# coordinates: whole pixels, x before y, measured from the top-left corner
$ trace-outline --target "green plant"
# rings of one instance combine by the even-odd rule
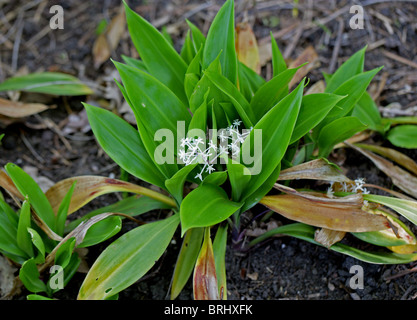
[[[189,29],[182,50],[178,54],[164,32],[160,32],[126,5],[126,16],[130,34],[141,60],[123,56],[124,63],[114,62],[121,77],[120,90],[134,112],[137,124],[135,128],[110,111],[85,104],[90,124],[100,146],[121,167],[124,181],[94,176],[74,177],[59,182],[44,195],[19,168],[11,164],[5,167],[13,183],[4,176],[1,185],[14,196],[25,202],[17,215],[2,201],[2,217],[9,225],[17,252],[1,247],[2,253],[18,263],[24,263],[21,269],[22,281],[30,291],[52,293],[39,278],[39,270],[44,270],[46,261],[61,260],[74,272],[77,258],[74,249],[84,242],[99,223],[108,225],[94,236],[89,245],[102,241],[120,229],[121,217],[135,216],[157,209],[164,209],[155,222],[144,223],[119,237],[106,248],[91,267],[79,291],[78,299],[114,299],[123,290],[145,275],[166,250],[179,229],[182,243],[171,284],[171,298],[175,299],[192,275],[195,299],[227,299],[225,256],[229,232],[236,250],[246,250],[275,234],[291,235],[371,263],[405,263],[416,260],[416,238],[406,225],[385,208],[389,207],[413,223],[417,223],[417,203],[399,193],[390,191],[395,197],[370,195],[363,180],[348,178],[327,158],[335,147],[352,145],[346,140],[366,130],[385,135],[393,123],[384,121],[366,88],[380,68],[364,72],[365,47],[354,54],[333,75],[325,74],[326,87],[323,93],[304,94],[308,81],[302,79],[292,91],[289,85],[301,67],[288,68],[275,40],[271,35],[273,78],[267,82],[256,72],[240,61],[235,46],[234,1],[228,0],[219,11],[206,36],[188,20]],[[247,244],[243,242],[246,227],[242,222],[241,216],[258,204],[269,209],[252,219],[259,218],[272,210],[296,222],[271,230]],[[134,193],[140,195],[127,197],[112,206],[99,209],[66,225],[67,216],[98,196],[112,192]],[[310,179],[330,182],[328,192],[292,189],[288,184],[294,179]],[[347,232],[364,241],[381,247],[381,251],[363,251],[340,242]],[[157,187],[160,191],[127,182],[126,173]],[[36,230],[40,236],[30,239],[26,230]],[[397,141],[400,134],[393,132],[390,139]],[[45,245],[46,258],[40,243]]]
[[[172,212],[159,221],[140,226],[122,236],[107,248],[93,265],[80,290],[78,299],[103,299],[113,296],[139,279],[152,267],[166,249],[179,226],[183,242],[172,279],[171,299],[177,296],[193,272],[195,299],[226,298],[225,255],[228,226],[232,229],[233,241],[239,244],[245,232],[240,222],[241,214],[260,203],[294,220],[305,222],[279,228],[252,242],[251,246],[273,233],[285,233],[322,245],[313,235],[319,226],[331,249],[374,263],[400,263],[415,260],[416,254],[402,254],[406,245],[415,248],[415,237],[407,227],[383,210],[369,205],[370,201],[393,207],[395,200],[365,195],[360,184],[342,176],[331,163],[324,160],[336,145],[366,129],[383,133],[387,130],[373,101],[366,90],[379,68],[364,72],[365,48],[357,52],[332,75],[326,74],[326,92],[304,95],[305,79],[293,91],[289,91],[289,83],[299,68],[288,69],[275,41],[271,36],[272,45],[274,77],[268,82],[238,60],[235,47],[234,2],[228,0],[217,14],[206,37],[189,21],[190,30],[179,55],[162,33],[126,6],[126,16],[130,34],[142,60],[123,57],[125,63],[114,62],[123,80],[119,87],[136,116],[137,130],[111,112],[85,104],[91,126],[100,146],[124,171],[159,188],[170,195]],[[339,182],[346,189],[344,194],[331,192],[328,197],[319,192],[309,195],[275,183],[283,174],[297,169],[305,163],[314,167],[318,176],[307,170],[301,178],[332,181],[335,187]],[[335,230],[339,236],[351,231],[363,240],[398,249],[401,253],[367,253],[329,240],[327,230]],[[414,202],[405,200],[399,213],[408,218],[416,216]],[[231,143],[221,150],[222,132],[233,134],[242,145]],[[244,149],[261,160],[249,167],[242,159]],[[336,219],[328,218],[337,213],[349,222],[342,227]],[[288,194],[265,197],[273,187]],[[256,149],[256,132],[262,132],[261,149]],[[308,221],[306,213],[312,205],[316,214]],[[217,225],[217,232],[212,244],[210,232]],[[160,134],[160,129],[169,129],[173,136]],[[223,163],[213,163],[208,160],[210,154]],[[213,135],[209,135],[210,129],[226,129]],[[392,224],[403,236],[393,233]],[[250,131],[243,132],[241,126]]]
[[[118,214],[110,213],[114,206],[103,208],[104,212],[94,213],[91,219],[88,215],[71,223],[66,224],[68,214],[72,212],[71,205],[75,205],[81,188],[76,188],[75,181],[71,181],[71,186],[58,203],[53,207],[54,202],[50,200],[58,195],[59,184],[45,194],[31,177],[19,167],[13,164],[7,164],[5,168],[6,172],[0,172],[0,184],[12,197],[19,208],[16,212],[6,202],[0,193],[0,252],[19,267],[19,280],[10,296],[19,291],[21,283],[29,291],[36,294],[29,295],[28,299],[48,299],[38,293],[46,294],[50,298],[67,284],[76,272],[81,262],[78,252],[78,248],[84,248],[93,246],[115,235],[121,228],[121,213],[133,206],[147,205],[146,203],[135,198],[126,199],[123,203],[119,203],[117,207]]]

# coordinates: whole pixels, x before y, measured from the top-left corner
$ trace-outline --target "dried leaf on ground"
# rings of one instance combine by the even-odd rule
[[[324,228],[320,228],[322,229],[317,229],[315,233],[315,241],[319,242],[319,243],[328,248],[334,244],[342,240],[347,232],[339,231],[337,231]]]
[[[323,159],[317,159],[286,169],[281,172],[279,176],[278,181],[299,179],[309,179],[329,181],[348,182],[352,181],[344,175],[343,175],[341,171],[327,161]]]
[[[365,150],[354,145],[347,143],[346,144],[350,147],[354,149],[362,154],[372,161],[378,168],[391,178],[392,182],[400,189],[415,198],[417,198],[417,176],[414,175],[395,165],[391,162],[382,157],[371,152],[372,151]]]
[[[35,114],[39,113],[48,109],[48,106],[40,103],[26,103],[13,101],[6,99],[0,98],[0,114],[6,117],[15,119],[18,118],[23,118]]]
[[[356,206],[352,205],[340,204],[334,203],[330,204],[317,200],[308,199],[292,194],[283,194],[279,195],[267,196],[261,199],[260,203],[272,210],[291,220],[305,223],[313,226],[335,230],[349,232],[360,232],[384,230],[391,227],[386,217],[378,215],[369,214]]]
[[[301,67],[296,73],[289,85],[290,88],[301,81],[309,72],[316,68],[320,66],[319,58],[317,53],[313,46],[308,46],[289,66],[289,68],[295,68],[300,66],[307,62],[309,62],[305,66]]]
[[[57,212],[61,203],[71,186],[76,182],[68,212],[69,215],[74,212],[92,200],[102,195],[115,192],[128,192],[145,195],[149,196],[153,198],[159,199],[163,202],[167,201],[167,203],[173,207],[176,206],[174,200],[167,197],[156,191],[127,182],[100,176],[80,176],[76,177],[65,179],[57,183],[46,192],[46,195],[55,213]]]
[[[118,45],[121,38],[125,31],[125,15],[124,11],[120,11],[117,16],[115,16],[107,27],[105,31],[98,36],[94,44],[93,49],[94,65],[96,69],[109,59],[112,53]]]
[[[260,74],[261,68],[260,60],[259,51],[256,38],[254,32],[250,26],[247,22],[243,22],[236,25],[236,51],[238,56],[238,60],[254,71]]]

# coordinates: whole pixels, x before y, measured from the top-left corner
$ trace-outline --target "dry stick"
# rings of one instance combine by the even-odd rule
[[[340,48],[341,44],[341,40],[342,38],[344,27],[344,23],[343,19],[338,19],[339,21],[339,27],[337,36],[334,49],[333,50],[331,59],[329,67],[328,73],[332,74],[335,69],[336,65],[336,63]]]
[[[401,271],[394,275],[390,276],[384,278],[384,280],[392,280],[403,276],[414,272],[417,272],[417,266],[413,267],[413,268]]]
[[[18,28],[16,32],[15,41],[13,46],[12,57],[12,62],[11,64],[12,72],[15,73],[17,69],[17,64],[19,52],[20,45],[21,39],[22,34],[24,25],[22,15],[19,15],[17,25],[18,23]]]
[[[25,136],[22,130],[21,132],[21,138],[24,143],[29,150],[32,154],[40,163],[45,164],[45,160],[40,156],[32,146],[28,140]]]
[[[322,19],[318,19],[310,23],[309,25],[305,26],[305,29],[312,29],[305,35],[308,36],[313,33],[318,29],[319,29],[321,25],[324,25],[335,19],[341,15],[349,11],[350,7],[350,5],[348,5],[334,12],[326,17]]]
[[[304,27],[302,23],[301,23],[297,29],[295,34],[290,43],[287,47],[283,55],[285,59],[288,59],[291,55],[295,48],[301,36],[304,29]]]
[[[382,50],[382,53],[387,57],[391,59],[399,62],[409,66],[417,69],[417,63],[414,62],[410,60],[395,54],[385,50]]]

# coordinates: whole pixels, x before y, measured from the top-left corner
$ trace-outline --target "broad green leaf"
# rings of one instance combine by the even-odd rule
[[[213,242],[213,251],[215,263],[217,281],[219,293],[219,298],[223,300],[227,300],[227,288],[226,267],[225,260],[227,241],[227,233],[228,225],[223,223],[218,229],[215,238]]]
[[[184,199],[181,204],[180,211],[182,236],[191,228],[211,226],[223,221],[239,209],[243,204],[230,201],[225,191],[220,187],[209,184],[203,184],[189,193]]]
[[[367,47],[364,47],[351,56],[350,58],[341,65],[331,77],[326,79],[327,85],[326,83],[326,88],[325,92],[329,93],[333,92],[346,81],[354,76],[363,72],[364,66],[365,52]]]
[[[37,263],[43,263],[45,260],[45,256],[46,252],[45,245],[41,237],[37,231],[31,228],[28,228],[28,231],[31,237],[31,241],[38,251],[38,253],[34,261]]]
[[[194,45],[191,39],[191,31],[189,30],[188,29],[184,43],[181,49],[180,54],[183,59],[186,63],[188,66],[193,59],[196,53],[196,51],[194,47]]]
[[[250,152],[253,157],[253,166],[249,168],[252,175],[250,183],[244,192],[245,197],[251,194],[255,191],[268,179],[278,166],[286,151],[297,119],[301,104],[304,86],[304,79],[296,89],[295,89],[272,108],[254,127],[250,134],[242,145],[241,150],[243,162],[247,167],[248,165],[245,160],[247,150],[252,150],[251,143],[259,144],[255,148],[261,148],[261,154],[254,151]],[[256,139],[256,133],[261,134],[261,139]]]
[[[0,84],[0,91],[7,91],[14,90],[43,93],[54,95],[70,96],[85,95],[89,95],[94,93],[92,89],[75,77],[67,74],[55,72],[43,72],[39,73],[34,73],[22,76],[18,76],[10,78],[1,83]]]
[[[63,284],[64,288],[66,287],[77,271],[80,265],[81,261],[81,260],[78,255],[78,253],[74,252],[71,256],[66,266],[62,271],[63,273]],[[50,278],[47,284],[49,288],[51,285],[50,281],[55,279],[51,278],[58,273],[55,272],[50,274]],[[52,290],[52,294],[60,290],[59,286],[57,289]]]
[[[104,241],[108,239],[116,234],[121,230],[122,224],[121,217],[117,216],[109,217],[96,223],[89,228],[82,242],[76,247],[89,247],[95,245]]]
[[[124,55],[121,55],[124,62],[128,65],[136,68],[144,72],[148,72],[147,71],[146,67],[143,61],[139,59],[135,59]]]
[[[5,168],[10,177],[22,195],[29,198],[32,206],[39,217],[41,219],[53,230],[55,230],[55,215],[49,202],[47,198],[36,182],[25,172],[21,168],[14,164],[8,163]]]
[[[0,192],[0,212],[2,216],[4,214],[13,225],[17,225],[19,219],[18,216],[14,210],[5,202],[2,194]]]
[[[36,293],[41,292],[46,292],[47,290],[46,286],[44,282],[40,280],[40,275],[36,265],[33,258],[32,258],[23,263],[23,264],[19,272],[19,277],[22,282],[26,288],[27,289],[32,292]]]
[[[63,235],[68,214],[72,196],[74,191],[76,182],[74,182],[63,199],[62,200],[57,212],[56,217],[56,233],[61,236]]]
[[[362,124],[358,118],[354,117],[344,117],[335,120],[327,125],[323,127],[318,138],[319,156],[323,157],[327,157],[337,143],[342,142],[347,139],[351,137],[358,132],[366,129],[366,126]]]
[[[102,300],[114,295],[123,290],[135,282],[148,272],[165,251],[168,246],[177,227],[179,222],[179,216],[177,214],[161,221],[150,223],[136,228],[126,233],[119,238],[105,249],[92,266],[81,287],[78,296],[78,300]]]
[[[227,121],[224,114],[223,109],[219,105],[220,102],[225,102],[230,100],[228,96],[215,86],[208,78],[204,73],[197,83],[190,97],[190,110],[194,113],[203,103],[206,98],[209,103],[208,106],[208,115],[212,115],[212,110],[214,110],[216,118],[218,122],[217,126],[223,128],[227,126]],[[221,73],[220,56],[215,59],[205,71],[208,71],[216,73],[220,75]],[[208,126],[210,127],[210,118],[208,118]],[[214,103],[211,108],[211,103],[212,99]],[[210,93],[206,96],[208,91]]]
[[[202,246],[195,265],[193,279],[193,286],[194,300],[219,300],[219,295],[217,282],[216,269],[211,238],[210,235],[210,227],[205,228],[203,245]]]
[[[203,238],[204,230],[203,228],[190,228],[185,234],[174,270],[171,286],[171,300],[175,300],[184,287],[191,275],[193,271],[202,243]]]
[[[215,171],[205,177],[202,183],[203,184],[210,184],[220,186],[226,182],[228,175],[226,171]]]
[[[330,250],[344,254],[365,262],[377,264],[393,264],[408,263],[417,260],[417,254],[400,254],[384,251],[367,252],[344,244],[339,242],[331,246]],[[250,247],[276,234],[283,234],[295,237],[320,246],[322,245],[314,240],[315,228],[311,226],[301,223],[295,223],[293,224],[285,225],[269,231],[252,241],[251,240]]]
[[[191,118],[185,105],[178,99],[176,95],[172,92],[164,85],[154,77],[144,72],[130,66],[115,62],[115,65],[119,72],[131,103],[136,115],[138,115],[154,137],[154,133],[160,129],[168,129],[175,134],[177,131],[177,121],[185,121],[187,126]]]
[[[71,213],[79,209],[92,200],[101,195],[116,192],[128,192],[148,196],[160,201],[164,202],[174,208],[176,205],[173,199],[159,192],[134,184],[124,181],[98,176],[89,176],[81,176],[69,178],[60,181],[49,189],[46,194],[51,203],[53,208],[57,208],[75,181],[77,182],[71,200],[70,206],[68,212]]]
[[[250,103],[250,108],[255,116],[255,123],[258,121],[273,107],[282,99],[287,95],[289,91],[288,86],[289,83],[299,68],[292,68],[294,69],[289,69],[282,72],[280,74],[264,84],[264,85],[260,87],[253,97]]]
[[[16,258],[18,263],[22,263],[27,256],[24,250],[21,249],[17,242],[17,236],[16,238],[18,227],[18,221],[14,220],[11,221],[8,216],[4,209],[2,209],[6,206],[0,206],[0,251],[5,254],[6,252],[14,256],[14,261]],[[4,201],[0,201],[0,205],[1,203]],[[13,211],[13,214],[17,216]]]
[[[381,204],[390,208],[398,213],[416,225],[417,225],[417,202],[415,201],[384,196],[368,194],[363,195],[364,200],[368,200],[368,201]]]
[[[227,164],[227,169],[231,186],[232,200],[237,202],[241,200],[242,192],[247,186],[251,179],[251,175],[249,170],[245,166],[234,160],[229,158]]]
[[[206,39],[205,37],[198,27],[191,22],[187,19],[186,20],[186,21],[189,26],[191,31],[193,44],[196,52],[197,52],[204,46]]]
[[[87,111],[88,118],[96,139],[107,154],[121,167],[132,175],[138,178],[165,189],[164,183],[165,178],[159,170],[155,166],[152,160],[148,154],[141,140],[138,132],[130,125],[122,119],[109,111],[86,104],[84,104]]]
[[[187,65],[181,57],[161,33],[147,21],[130,9],[125,2],[126,17],[130,36],[141,58],[150,74],[151,74],[163,83],[185,103],[187,102],[184,90],[184,78],[187,67]]]
[[[190,137],[189,132],[194,129],[198,129],[205,133],[207,132],[207,115],[208,109],[207,102],[207,98],[209,94],[209,91],[207,91],[206,95],[202,104],[194,113],[189,125],[187,133],[187,136]],[[204,138],[206,137],[202,137],[200,138]]]
[[[202,48],[200,48],[197,52],[193,59],[190,63],[185,74],[184,85],[185,92],[188,99],[190,102],[191,96],[192,96],[201,77],[201,66],[202,52]],[[191,107],[190,105],[190,109],[193,110]]]
[[[161,33],[169,43],[170,45],[174,47],[174,42],[172,38],[170,33],[169,33],[167,28],[166,26],[162,26],[161,31]]]
[[[22,205],[20,213],[18,226],[17,233],[17,243],[22,250],[26,252],[29,257],[33,257],[34,254],[30,235],[27,228],[31,227],[31,211],[30,204],[27,199]]]
[[[75,247],[76,241],[77,240],[73,237],[64,242],[62,245],[60,245],[55,254],[55,261],[54,259],[55,264],[60,266],[64,269],[68,264],[71,258],[74,249]]]
[[[234,84],[230,82],[227,78],[215,72],[205,71],[204,73],[213,84],[227,96],[233,104],[236,110],[246,127],[248,128],[252,127],[255,119],[255,117],[251,109],[249,104],[246,99],[239,91]]]
[[[291,137],[290,144],[294,143],[300,139],[323,120],[333,107],[344,97],[332,94],[322,93],[318,93],[316,94],[305,95],[302,100],[299,114]]]
[[[347,80],[332,93],[342,96],[347,96],[338,103],[338,108],[333,108],[329,113],[327,117],[329,119],[324,123],[328,123],[336,118],[339,118],[349,114],[355,105],[366,91],[367,88],[373,78],[383,67],[379,67],[369,71],[358,74]]]
[[[352,111],[352,115],[358,118],[362,123],[366,125],[371,129],[378,132],[383,133],[386,131],[389,126],[385,125],[386,126],[382,125],[382,120],[378,108],[369,93],[365,92],[361,97]]]
[[[227,0],[220,10],[218,12],[212,23],[208,32],[204,47],[203,56],[203,69],[205,69],[220,55],[220,59],[223,75],[234,84],[236,84],[237,78],[237,58],[235,46],[234,6],[234,0]]]
[[[255,94],[261,86],[262,86],[267,82],[263,78],[251,69],[243,64],[244,63],[238,62],[238,76],[239,90],[243,95],[246,99],[246,100],[250,102]]]
[[[96,215],[108,212],[115,212],[125,214],[131,216],[136,216],[153,210],[166,209],[170,209],[171,206],[161,202],[145,196],[131,196],[108,206],[103,207],[96,210],[92,211],[85,215],[68,223],[65,229],[66,234],[71,231],[82,222]]]
[[[129,97],[125,88],[117,81],[116,82],[126,101],[131,108],[135,116],[137,126],[140,136],[140,138],[148,154],[152,160],[154,164],[163,175],[167,178],[173,175],[178,169],[177,165],[175,163],[171,164],[159,164],[155,159],[155,149],[157,148],[157,144],[154,139],[154,134],[148,129],[140,115],[137,113],[137,109],[133,105]]]
[[[185,166],[178,171],[175,175],[165,181],[166,188],[170,193],[176,200],[179,205],[182,201],[183,197],[183,192],[184,184],[189,174],[197,165],[198,164],[191,164],[187,166]]]
[[[287,65],[277,44],[275,37],[273,35],[271,31],[270,33],[271,40],[272,56],[273,76],[274,77],[286,70],[287,70]]]
[[[244,204],[241,209],[241,212],[244,212],[248,210],[254,206],[272,189],[278,178],[280,173],[281,168],[281,164],[279,164],[272,173],[262,185],[257,189],[250,194],[244,195],[244,197],[242,197],[242,201],[244,201]]]
[[[387,139],[394,145],[398,147],[410,149],[417,149],[417,125],[401,125],[395,127],[388,132]]]

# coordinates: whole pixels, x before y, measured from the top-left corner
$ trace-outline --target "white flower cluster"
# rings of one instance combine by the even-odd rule
[[[344,182],[340,183],[342,193],[343,192],[352,192],[356,193],[360,192],[363,194],[369,194],[369,191],[364,187],[365,181],[363,178],[359,178],[355,180],[354,179],[354,184],[352,183],[346,183]],[[327,191],[327,196],[332,197],[334,192],[333,187],[333,186],[335,182],[331,182],[331,184],[329,187]]]
[[[240,152],[240,144],[244,142],[252,129],[246,130],[243,134],[238,131],[242,121],[234,120],[233,124],[225,129],[221,129],[217,138],[221,141],[218,147],[217,144],[210,140],[207,148],[205,148],[206,142],[200,137],[197,138],[189,137],[181,139],[181,148],[178,152],[178,156],[185,165],[185,166],[196,163],[200,163],[203,164],[203,169],[195,177],[202,181],[204,172],[210,174],[215,170],[213,163],[221,156],[230,154],[234,157],[238,156]]]

